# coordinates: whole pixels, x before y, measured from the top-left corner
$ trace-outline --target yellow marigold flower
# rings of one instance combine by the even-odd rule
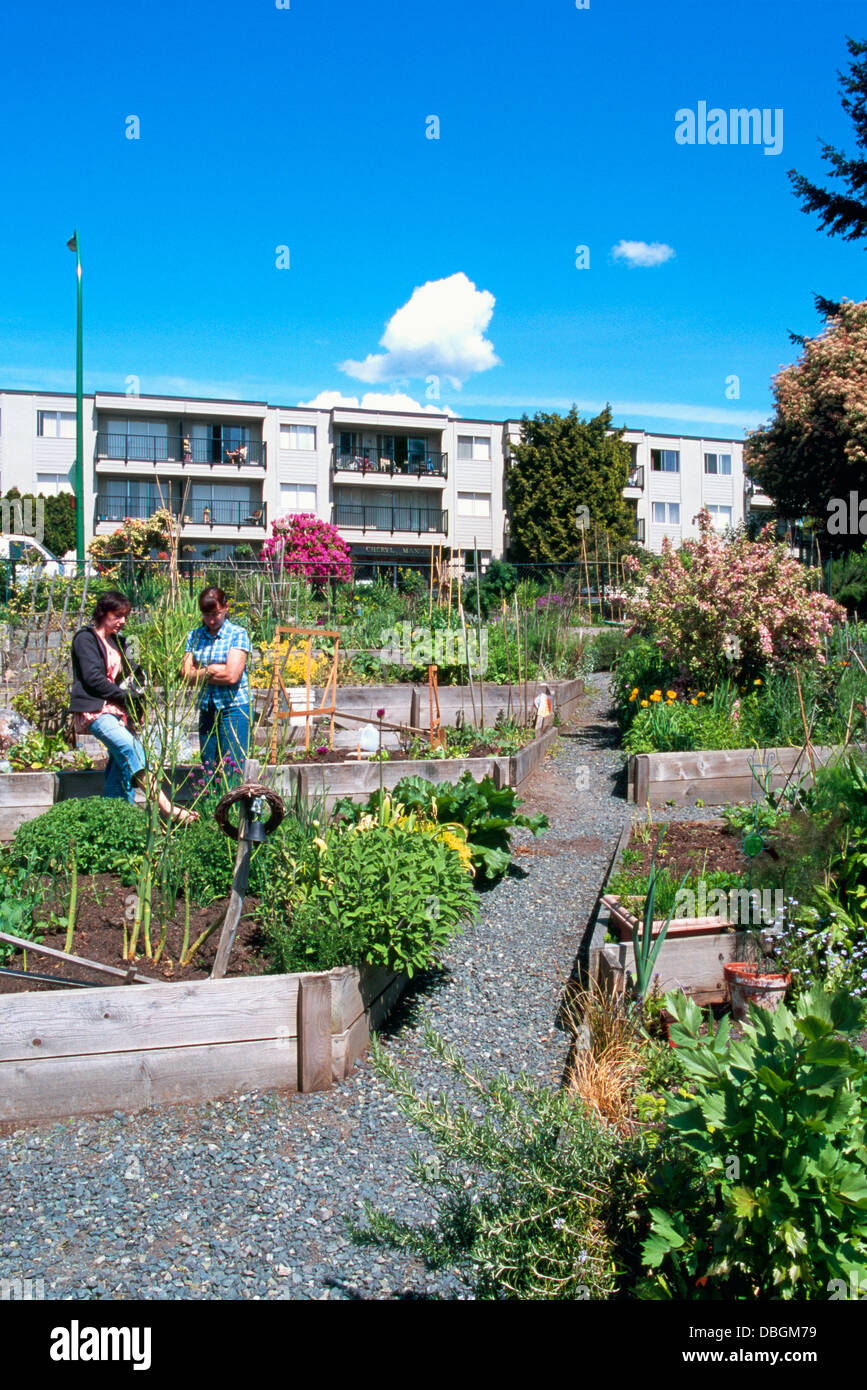
[[[639,693],[637,686],[632,691],[628,698],[630,702],[635,700]]]
[[[667,700],[672,701],[677,699],[676,692],[672,690],[666,691],[666,696]]]
[[[697,698],[701,698],[705,696],[705,692],[704,691],[700,691],[698,692],[697,693]]]
[[[661,691],[657,690],[651,694],[650,699],[653,702],[657,702],[661,701],[662,697]]]
[[[763,683],[762,682],[761,678],[757,678],[753,681],[754,685],[760,685]]]
[[[698,705],[697,704],[697,698],[694,697],[690,699],[690,704],[694,706]]]
[[[640,702],[640,706],[643,708],[648,706],[648,700],[643,698]]]

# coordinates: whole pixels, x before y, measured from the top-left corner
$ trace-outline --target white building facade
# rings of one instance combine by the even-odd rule
[[[187,558],[227,557],[240,545],[254,549],[270,534],[272,518],[291,512],[311,512],[335,525],[349,545],[356,567],[390,562],[411,566],[430,559],[431,547],[467,560],[476,548],[483,563],[503,555],[506,532],[504,481],[509,441],[520,437],[520,422],[462,419],[431,411],[401,412],[275,406],[262,402],[96,393],[84,398],[84,540],[112,531],[127,517],[145,518],[164,505],[181,519],[181,544]],[[666,535],[675,542],[696,532],[694,518],[701,506],[709,506],[720,528],[742,521],[750,502],[743,472],[742,444],[736,441],[662,436],[626,431],[634,455],[626,497],[636,505],[636,539],[656,551]],[[75,399],[73,395],[0,390],[0,489],[49,495],[73,490],[75,451]]]

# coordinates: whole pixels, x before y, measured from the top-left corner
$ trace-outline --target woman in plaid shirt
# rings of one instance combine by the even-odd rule
[[[219,768],[229,785],[238,785],[248,753],[251,719],[249,682],[246,667],[250,644],[249,636],[243,628],[229,621],[227,597],[220,587],[210,586],[198,598],[203,623],[188,635],[182,673],[186,679],[201,686],[199,697],[199,731],[202,765],[211,778]]]

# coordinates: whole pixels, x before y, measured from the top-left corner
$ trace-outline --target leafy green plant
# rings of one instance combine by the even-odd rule
[[[493,882],[507,872],[511,859],[509,830],[521,825],[537,836],[548,826],[548,818],[539,812],[529,817],[518,812],[519,799],[513,788],[497,788],[489,775],[477,782],[467,770],[457,783],[433,784],[420,777],[412,776],[401,779],[393,790],[393,799],[403,804],[407,811],[415,811],[426,817],[432,816],[442,822],[461,824],[465,827],[478,879]],[[334,814],[356,823],[363,814],[373,812],[378,802],[378,793],[374,793],[364,807],[345,798],[335,803]]]
[[[93,759],[83,750],[74,750],[70,748],[61,734],[50,734],[34,729],[21,740],[10,747],[5,755],[14,771],[57,771],[90,769],[93,765]]]
[[[278,968],[284,971],[319,969],[366,962],[409,974],[438,963],[448,942],[463,922],[473,920],[477,911],[472,884],[455,851],[433,837],[397,827],[375,825],[367,829],[346,828],[302,846],[285,844],[268,867],[268,893],[261,906],[260,920]]]
[[[644,1001],[652,984],[654,967],[668,931],[675,909],[674,903],[654,938],[655,914],[658,870],[654,859],[661,834],[655,847],[648,878],[648,885],[640,922],[636,921],[632,933],[635,979],[635,993],[638,1001]],[[675,893],[675,903],[678,892],[682,889],[688,875],[684,874]]]
[[[648,1276],[640,1291],[649,1298],[780,1299],[827,1299],[830,1280],[867,1277],[867,1057],[856,1040],[864,1019],[864,1006],[843,993],[827,994],[817,984],[791,1010],[782,1004],[774,1014],[752,1007],[741,1040],[731,1039],[728,1017],[704,1037],[702,1011],[682,994],[669,994],[666,1004],[678,1021],[671,1030],[690,1089],[667,1099],[667,1118],[676,1149],[665,1157],[651,1183],[651,1231],[642,1249]]]

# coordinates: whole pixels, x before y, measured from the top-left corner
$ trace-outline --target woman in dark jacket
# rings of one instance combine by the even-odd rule
[[[94,611],[92,624],[76,633],[72,643],[73,680],[70,703],[76,733],[93,735],[107,748],[108,760],[105,775],[105,796],[135,802],[135,786],[146,766],[144,747],[131,729],[131,702],[137,687],[121,633],[131,610],[130,601],[119,591],[108,591],[99,598]],[[160,810],[182,821],[198,819],[196,815],[173,805],[160,789],[157,793]]]

